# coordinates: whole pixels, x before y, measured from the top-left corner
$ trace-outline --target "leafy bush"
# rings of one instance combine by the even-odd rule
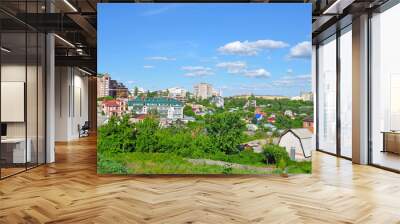
[[[183,110],[183,114],[186,116],[190,116],[193,117],[195,116],[195,112],[193,112],[192,107],[187,105],[186,105]]]
[[[177,153],[179,154],[184,152],[182,151],[188,151],[185,149],[190,149],[193,141],[193,139],[189,131],[175,128],[166,128],[164,129],[159,129],[155,134],[157,141],[156,151],[159,152],[173,152]]]
[[[263,154],[265,157],[265,162],[269,164],[275,164],[281,168],[285,167],[288,163],[290,160],[290,158],[285,148],[275,145],[265,145],[264,147]]]
[[[205,122],[205,126],[208,133],[217,149],[227,154],[233,154],[239,152],[238,146],[243,138],[243,132],[245,129],[245,123],[241,119],[239,115],[235,113],[219,113],[221,114],[210,115],[206,116]]]
[[[134,131],[134,125],[129,122],[128,116],[124,116],[120,118],[118,117],[112,116],[107,123],[101,126],[98,131],[98,152],[128,152],[134,150],[135,141],[136,137]]]
[[[136,124],[136,136],[135,147],[135,151],[144,152],[157,152],[158,150],[156,146],[157,146],[157,137],[155,134],[159,128],[157,120],[156,120],[152,118],[145,118],[143,121]]]

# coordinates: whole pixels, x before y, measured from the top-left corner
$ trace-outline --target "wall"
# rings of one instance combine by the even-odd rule
[[[37,121],[37,112],[36,107],[42,109],[44,105],[43,99],[39,100],[37,95],[36,88],[38,81],[40,86],[43,86],[42,79],[36,80],[36,71],[36,67],[27,65],[29,66],[14,64],[6,64],[2,66],[2,73],[1,82],[14,81],[18,81],[27,83],[27,100],[27,116],[28,134],[34,131],[36,135]],[[8,124],[7,132],[9,137],[25,137],[25,123],[21,122],[12,122]],[[27,79],[29,79],[25,82],[26,68],[28,73]],[[39,128],[41,129],[43,124],[41,123]],[[5,110],[7,108],[1,108]],[[30,75],[34,73],[35,75]]]
[[[79,138],[78,125],[82,126],[86,120],[88,122],[88,78],[81,72],[78,69],[70,67],[56,67],[55,87],[55,141],[68,141]]]

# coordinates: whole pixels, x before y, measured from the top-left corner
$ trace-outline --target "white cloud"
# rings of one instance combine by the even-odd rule
[[[155,67],[152,65],[144,65],[143,68],[146,69],[151,69]]]
[[[204,76],[213,75],[214,73],[211,68],[207,67],[199,66],[184,66],[180,68],[187,73],[184,74],[184,76],[191,77],[195,77]]]
[[[288,74],[292,74],[293,73],[293,69],[289,68],[288,67],[287,72]]]
[[[282,41],[271,40],[267,40],[247,41],[247,40],[242,42],[240,41],[236,41],[228,43],[223,46],[218,48],[218,52],[225,54],[247,55],[256,55],[261,51],[265,49],[274,49],[287,47],[290,46],[286,43]]]
[[[245,70],[243,73],[244,75],[248,77],[261,78],[265,78],[270,76],[271,74],[267,70],[260,68],[262,69],[249,70]]]
[[[243,75],[243,76],[255,78],[265,78],[270,76],[271,74],[267,70],[262,68],[250,70],[247,67],[247,66],[246,62],[238,61],[235,61],[231,62],[222,62],[217,64],[216,67],[226,69],[228,73],[233,74]]]
[[[240,61],[235,61],[233,62],[222,62],[217,64],[216,67],[221,68],[227,69],[227,72],[233,74],[237,74],[243,72],[243,71],[247,66],[248,65],[244,62]]]
[[[291,48],[289,53],[288,56],[289,59],[293,59],[300,58],[307,59],[311,57],[312,48],[311,44],[312,43],[308,41],[305,41],[301,42]]]
[[[176,59],[176,58],[161,56],[154,56],[150,57],[146,57],[145,59],[147,60],[151,60],[166,61],[175,61]]]

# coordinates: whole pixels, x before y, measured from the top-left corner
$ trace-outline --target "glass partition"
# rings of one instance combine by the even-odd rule
[[[340,151],[341,155],[348,158],[352,158],[352,29],[351,25],[341,31],[340,42],[340,102],[340,144],[341,142]]]
[[[26,92],[26,77],[27,73],[26,60],[27,56],[26,47],[26,32],[4,33],[1,34],[1,45],[2,49],[1,64],[1,108],[1,124],[2,128],[1,147],[1,175],[4,177],[26,170],[26,162],[30,162],[31,156],[31,151],[26,150],[27,146],[26,135],[27,131],[26,120],[25,102]]]
[[[371,18],[372,40],[372,55],[371,92],[371,131],[372,148],[371,159],[373,164],[396,170],[400,170],[400,102],[399,98],[400,94],[400,65],[398,55],[400,51],[400,34],[398,31],[398,21],[400,21],[400,6],[399,4],[383,12],[375,15]]]
[[[36,166],[45,163],[45,60],[46,57],[45,48],[46,41],[45,35],[25,24],[5,14],[0,12],[0,45],[1,49],[0,66],[0,88],[1,92],[0,103],[1,138],[0,151],[0,178],[4,178]],[[43,11],[43,1],[25,2],[20,1],[18,4],[1,2],[0,6],[6,6],[15,9],[20,13],[28,12],[35,13]],[[8,25],[13,22],[12,26]]]
[[[37,137],[38,127],[38,108],[37,106],[38,90],[37,86],[38,82],[38,69],[37,65],[38,61],[38,47],[37,49],[38,41],[38,36],[36,32],[28,32],[27,35],[27,86],[26,100],[27,126],[27,150],[30,151],[30,161],[28,161],[27,166],[28,168],[33,167],[37,165],[38,151],[38,141]]]
[[[336,82],[336,36],[334,35],[319,45],[318,50],[318,121],[318,149],[324,151],[331,153],[336,153]]]

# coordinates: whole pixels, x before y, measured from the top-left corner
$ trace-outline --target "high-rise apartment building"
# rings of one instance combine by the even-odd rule
[[[111,96],[117,98],[127,98],[129,94],[129,91],[127,87],[122,83],[115,80],[110,80],[109,91],[109,96]]]
[[[213,93],[213,88],[211,84],[205,83],[200,83],[195,85],[194,86],[194,96],[197,98],[202,99],[206,99],[212,97]]]
[[[98,98],[101,97],[109,96],[110,92],[110,81],[111,79],[109,74],[100,74],[102,75],[98,75],[97,80],[97,96]]]
[[[173,87],[168,89],[168,96],[172,98],[174,98],[180,100],[184,99],[186,97],[186,93],[187,93],[186,89],[185,89],[178,87]]]

